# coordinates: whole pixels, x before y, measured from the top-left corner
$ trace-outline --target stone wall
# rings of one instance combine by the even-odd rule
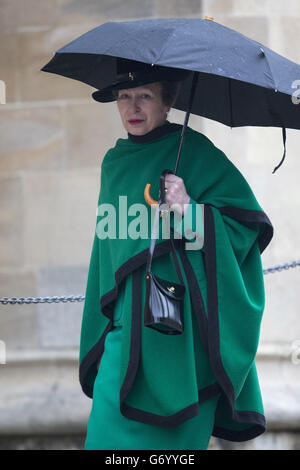
[[[216,21],[247,35],[300,64],[299,38],[300,4],[297,0],[286,2],[266,0],[167,0],[46,0],[0,0],[0,79],[6,83],[6,104],[0,104],[0,297],[84,295],[97,206],[101,161],[106,151],[118,137],[125,135],[115,104],[99,104],[91,99],[91,88],[79,82],[39,71],[58,48],[103,22],[158,17],[196,17],[213,16]],[[59,442],[56,436],[84,436],[91,403],[82,393],[78,379],[78,347],[83,303],[79,302],[0,305],[0,339],[6,344],[6,364],[0,364],[0,448],[20,448],[22,442],[45,448],[47,436],[52,435],[52,442]],[[189,125],[205,134],[224,151],[245,176],[275,228],[274,238],[262,257],[264,268],[298,258],[299,218],[299,177],[300,161],[298,157],[299,132],[287,129],[287,157],[281,168],[273,176],[272,171],[281,159],[283,151],[281,129],[263,128],[232,129],[192,115]],[[257,364],[269,430],[262,436],[247,444],[234,444],[233,448],[299,448],[300,408],[300,365],[293,358],[293,347],[300,338],[299,307],[299,268],[265,276],[266,304],[257,359]],[[184,113],[172,110],[168,118],[174,122],[183,122]],[[66,437],[64,446],[79,446],[83,439]],[[211,439],[211,448],[222,448],[231,445]]]

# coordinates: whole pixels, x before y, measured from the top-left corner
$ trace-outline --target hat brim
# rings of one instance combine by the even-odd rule
[[[116,99],[112,92],[114,90],[126,89],[133,88],[147,84],[151,83],[158,82],[165,80],[172,81],[182,81],[186,79],[190,75],[191,71],[183,70],[177,70],[173,69],[171,72],[166,75],[156,74],[150,74],[146,77],[134,81],[128,80],[111,85],[101,90],[98,90],[92,93],[92,97],[95,101],[102,102],[109,102],[116,101]]]
[[[160,80],[157,80],[146,79],[144,80],[139,80],[134,82],[130,81],[119,83],[115,85],[109,86],[101,90],[96,91],[92,93],[92,96],[94,100],[101,102],[108,102],[115,101],[116,99],[112,92],[112,90],[116,90],[133,88],[150,83],[152,83]]]

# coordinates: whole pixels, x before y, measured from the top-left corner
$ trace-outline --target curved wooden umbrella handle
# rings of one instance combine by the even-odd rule
[[[158,204],[158,201],[154,200],[150,195],[150,192],[151,184],[146,184],[144,192],[144,197],[147,203],[151,206],[153,204]]]

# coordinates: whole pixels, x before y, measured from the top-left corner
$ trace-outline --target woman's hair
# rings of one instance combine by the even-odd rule
[[[182,82],[180,81],[161,81],[161,89],[162,99],[163,103],[171,108],[174,104],[177,98],[180,88]]]
[[[174,104],[178,95],[182,81],[169,81],[165,80],[159,82],[161,85],[161,95],[163,103],[171,108]],[[118,97],[118,91],[120,90],[114,90],[113,88],[112,93],[115,99],[119,98]]]

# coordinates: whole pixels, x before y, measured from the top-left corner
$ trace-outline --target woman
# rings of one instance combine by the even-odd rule
[[[174,241],[179,253],[187,290],[184,303],[184,333],[176,336],[165,335],[144,326],[142,313],[145,299],[145,270],[150,236],[145,237],[143,225],[150,221],[150,208],[146,204],[139,238],[132,229],[133,221],[123,223],[122,218],[129,207],[144,203],[144,186],[151,180],[153,194],[158,194],[159,177],[163,169],[174,167],[182,126],[167,122],[167,114],[176,99],[180,81],[184,79],[181,71],[119,61],[121,69],[117,82],[103,90],[92,93],[95,100],[102,102],[116,101],[128,139],[118,139],[115,146],[104,157],[101,167],[101,186],[98,203],[98,215],[90,263],[81,331],[80,358],[80,383],[85,394],[94,399],[88,423],[85,449],[206,449],[211,435],[235,441],[252,439],[265,431],[265,419],[254,359],[256,354],[261,319],[264,307],[264,287],[260,255],[272,238],[273,226],[257,202],[247,182],[229,159],[202,134],[187,128],[178,175],[166,174],[166,203],[184,216],[182,221],[170,225],[183,236]],[[176,282],[176,272],[170,260],[170,241],[158,238],[151,270],[162,278]],[[204,239],[204,246],[186,249],[187,230],[191,231],[195,241]],[[202,224],[195,214],[195,210],[201,203],[204,208]],[[116,223],[111,225],[109,218],[117,207]],[[120,196],[126,197],[126,209]],[[109,215],[102,219],[102,209]],[[124,234],[124,225],[129,233]]]

